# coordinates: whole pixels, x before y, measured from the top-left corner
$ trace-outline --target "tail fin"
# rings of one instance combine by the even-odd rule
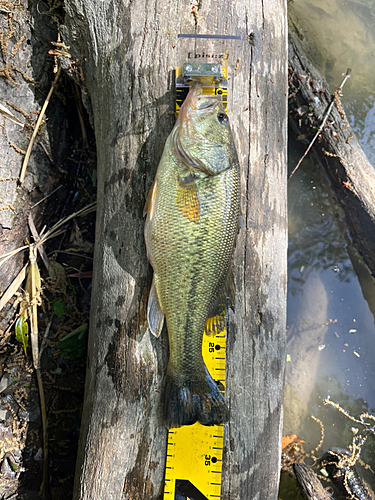
[[[181,377],[181,375],[175,376],[168,369],[165,390],[164,417],[167,428],[178,427],[185,425],[191,425],[198,421],[202,424],[208,426],[221,424],[227,421],[229,417],[229,410],[223,396],[220,391],[217,385],[205,367],[205,376],[200,379],[195,376],[189,376]]]

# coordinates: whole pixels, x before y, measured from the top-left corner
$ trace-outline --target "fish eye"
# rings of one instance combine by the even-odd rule
[[[217,116],[218,119],[220,123],[227,123],[228,121],[228,117],[227,115],[223,113],[219,113]]]

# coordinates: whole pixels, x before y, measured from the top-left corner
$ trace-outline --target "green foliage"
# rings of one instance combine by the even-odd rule
[[[66,304],[64,300],[60,297],[59,297],[52,301],[52,310],[55,315],[59,318],[62,318],[64,312],[66,308]]]
[[[21,314],[16,323],[15,329],[16,333],[16,338],[21,344],[22,342],[24,352],[26,357],[26,351],[28,343],[29,335],[29,329],[28,324],[24,319],[24,314]]]
[[[61,275],[65,276],[65,271],[63,266],[57,262],[51,259],[49,268],[48,270],[50,278],[57,279],[59,275]]]
[[[88,323],[84,323],[61,339],[60,342],[62,343],[64,342],[75,335],[79,335],[78,336],[80,340],[82,338],[84,333],[87,331],[88,327]]]
[[[81,335],[75,335],[67,339],[65,338],[59,341],[57,346],[59,351],[66,359],[71,361],[76,360],[85,356],[87,351],[87,339],[82,337]]]

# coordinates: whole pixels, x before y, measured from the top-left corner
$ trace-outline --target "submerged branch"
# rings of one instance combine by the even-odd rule
[[[317,138],[323,129],[329,116],[336,101],[336,96],[340,95],[343,87],[347,80],[350,76],[351,70],[349,67],[346,72],[345,76],[341,84],[333,95],[332,100],[326,112],[322,122],[320,126],[305,152],[292,172],[289,176],[288,181],[292,177],[310,150],[314,143]]]

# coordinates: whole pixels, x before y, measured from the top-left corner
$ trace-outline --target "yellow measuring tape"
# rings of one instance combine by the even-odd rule
[[[204,426],[197,422],[193,425],[169,430],[168,441],[165,480],[164,500],[197,500],[220,499],[221,488],[222,461],[224,425]],[[225,379],[225,328],[214,333],[211,324],[215,320],[211,319],[206,322],[205,332],[203,336],[202,353],[204,361],[211,375],[221,388],[224,395]],[[212,331],[211,336],[206,333]]]
[[[192,425],[169,429],[165,478],[164,500],[199,500],[220,499],[221,491],[222,460],[223,448],[224,425],[204,426],[197,422]],[[217,383],[223,394],[225,389],[225,325],[224,318],[218,316],[207,320],[203,336],[202,351],[203,359],[210,374]],[[203,83],[203,95],[221,95],[225,110],[227,102],[227,89],[211,76],[207,76],[214,65],[191,63],[189,69],[186,65],[176,68],[176,111],[178,112],[189,90],[189,83],[184,83],[183,74],[202,71],[202,77],[197,78]],[[226,69],[219,66],[219,70],[226,79]]]
[[[203,95],[220,95],[226,112],[227,104],[227,88],[222,84],[224,83],[218,81],[214,82],[212,76],[192,77],[190,84],[188,82],[184,82],[183,76],[185,67],[180,66],[176,68],[176,113],[178,114],[183,103],[189,91],[190,86],[194,80],[199,80],[203,86]],[[221,67],[220,73],[226,83],[227,71],[225,67]],[[200,70],[205,71],[197,64],[197,72]],[[194,69],[192,63],[191,65],[192,73]],[[209,66],[208,64],[201,66]],[[207,70],[206,74],[208,74]]]

